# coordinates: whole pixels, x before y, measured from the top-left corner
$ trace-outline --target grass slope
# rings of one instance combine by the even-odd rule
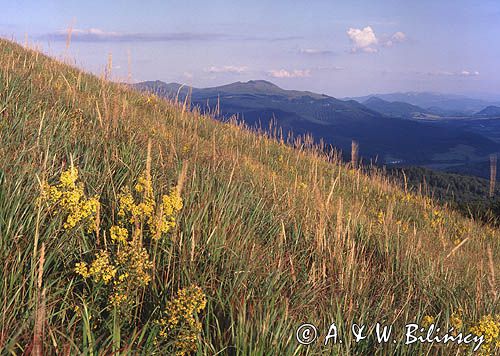
[[[424,197],[406,193],[379,175],[367,176],[304,142],[295,141],[296,148],[233,124],[224,124],[177,105],[103,80],[7,41],[0,41],[0,348],[4,353],[24,353],[40,347],[48,354],[170,353],[173,347],[161,348],[154,341],[158,333],[157,321],[165,304],[181,287],[196,284],[208,295],[207,309],[199,314],[203,329],[197,342],[198,354],[278,355],[335,353],[344,354],[452,354],[457,347],[423,344],[404,346],[403,324],[421,320],[424,315],[433,316],[443,329],[449,326],[451,313],[460,313],[466,329],[485,315],[498,313],[499,234],[495,230],[466,219]],[[88,283],[73,271],[74,266],[103,244],[103,238],[79,228],[64,230],[62,218],[36,206],[41,180],[55,181],[72,160],[78,169],[88,195],[100,194],[102,227],[109,226],[116,213],[117,195],[122,187],[133,185],[147,164],[147,142],[151,142],[151,175],[158,192],[167,192],[177,181],[183,167],[187,167],[182,194],[184,204],[173,232],[154,247],[154,277],[133,309],[128,323],[101,309],[90,290],[100,292],[108,286]],[[321,339],[310,347],[300,346],[295,339],[295,329],[304,321],[316,324],[322,335],[333,320],[341,325],[344,342],[340,345],[321,346]],[[379,345],[371,338],[356,344],[347,331],[353,321],[373,326],[376,321],[394,324],[397,342]]]

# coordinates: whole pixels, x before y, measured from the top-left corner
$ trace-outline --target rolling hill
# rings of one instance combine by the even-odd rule
[[[500,118],[500,107],[496,106],[489,106],[478,112],[473,116],[477,117]]]
[[[427,123],[396,119],[382,114],[353,100],[344,101],[325,95],[308,92],[285,90],[267,81],[238,82],[218,87],[201,89],[184,87],[176,83],[169,84],[157,81],[134,84],[135,88],[169,98],[176,98],[183,101],[188,94],[192,107],[199,107],[202,113],[213,113],[217,107],[220,114],[218,118],[228,118],[234,115],[251,127],[268,128],[271,121],[285,131],[285,137],[290,133],[297,135],[312,134],[317,142],[322,141],[344,151],[348,157],[353,139],[360,143],[361,153],[366,160],[376,160],[381,163],[404,162],[410,164],[423,164],[437,161],[444,162],[462,162],[484,156],[500,150],[499,144],[480,135],[460,128],[438,126]],[[402,103],[391,103],[393,112],[409,114],[418,108]],[[453,157],[450,159],[442,159],[438,157]]]
[[[336,155],[295,141],[295,147],[232,123],[223,123],[179,104],[91,75],[22,46],[0,39],[0,301],[0,350],[6,354],[140,354],[321,355],[326,352],[341,355],[379,355],[454,354],[471,351],[475,345],[415,343],[406,346],[405,325],[416,322],[427,328],[431,320],[447,331],[450,327],[479,337],[484,324],[496,326],[498,310],[497,283],[500,247],[498,229],[470,220],[422,195],[399,188],[376,169],[369,175],[340,161]],[[393,327],[392,342],[379,344],[373,335],[359,344],[349,331],[353,322],[373,327],[376,321]],[[315,324],[320,335],[307,346],[296,342],[296,336],[315,335],[296,332],[303,323]],[[324,337],[333,321],[339,326],[342,343],[324,345]],[[476,347],[493,347],[490,341]]]
[[[415,105],[413,105],[403,102],[389,102],[374,96],[366,100],[362,104],[370,109],[378,112],[385,116],[399,118],[411,118],[409,119],[417,118],[429,113],[430,112]]]

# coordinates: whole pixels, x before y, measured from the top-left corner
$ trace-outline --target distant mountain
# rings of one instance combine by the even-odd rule
[[[481,100],[459,95],[444,94],[428,92],[407,92],[403,93],[375,94],[372,95],[354,98],[349,98],[361,102],[367,101],[370,97],[376,97],[391,102],[403,102],[418,106],[427,110],[431,113],[443,116],[454,116],[471,115],[489,105],[494,105],[498,103]]]
[[[500,107],[496,106],[489,106],[476,113],[474,116],[479,117],[486,117],[491,118],[496,117],[500,118]]]
[[[157,80],[155,81],[146,81],[134,84],[132,85],[137,89],[143,91],[150,91],[155,93],[160,96],[167,97],[173,99],[175,98],[179,89],[184,85],[177,83],[167,83]]]
[[[305,91],[285,90],[267,81],[256,80],[247,82],[239,82],[212,88],[189,88],[176,83],[144,82],[133,85],[138,89],[151,91],[165,97],[183,100],[189,94],[190,105],[199,107],[202,112],[213,113],[217,106],[220,120],[235,115],[251,127],[268,128],[271,121],[283,129],[286,136],[289,132],[295,135],[312,134],[317,141],[322,140],[348,153],[353,139],[359,142],[361,154],[366,158],[377,158],[380,163],[419,163],[432,162],[436,159],[462,162],[472,156],[483,156],[496,151],[500,151],[500,145],[479,134],[460,129],[409,120],[401,120],[386,116],[354,100],[341,100],[325,95]],[[414,108],[403,103],[392,103],[394,107],[398,107],[398,112],[411,112]]]
[[[374,96],[361,103],[365,106],[370,109],[378,112],[384,115],[389,117],[404,118],[415,118],[429,113],[428,111],[422,108],[415,105],[410,104],[403,102],[390,102],[379,98]]]
[[[379,113],[369,109],[355,101],[342,101],[326,95],[306,91],[286,90],[281,88],[270,82],[262,80],[255,80],[246,82],[237,82],[217,87],[207,88],[191,88],[175,83],[164,83],[159,81],[143,82],[133,85],[140,90],[148,90],[165,97],[174,98],[178,95],[180,99],[184,99],[189,93],[191,102],[198,105],[205,111],[214,109],[219,101],[224,108],[222,112],[225,116],[237,114],[245,114],[249,111],[257,111],[271,109],[276,109],[283,112],[296,113],[304,117],[309,121],[320,124],[333,120],[340,120],[347,119],[351,120],[380,117]]]

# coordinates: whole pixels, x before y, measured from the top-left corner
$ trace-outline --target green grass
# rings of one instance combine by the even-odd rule
[[[182,105],[143,95],[121,85],[110,83],[8,41],[0,40],[0,350],[7,355],[33,351],[35,337],[40,337],[45,354],[111,354],[167,354],[173,349],[156,346],[157,320],[166,303],[182,286],[199,285],[208,297],[207,309],[199,315],[203,330],[198,340],[198,354],[274,355],[327,353],[380,355],[453,354],[460,351],[455,346],[405,345],[400,331],[395,343],[376,345],[373,339],[355,344],[347,331],[342,345],[321,346],[321,339],[311,347],[301,346],[295,341],[295,331],[302,322],[314,323],[322,333],[334,320],[348,330],[352,321],[371,325],[380,320],[401,331],[406,323],[420,321],[424,315],[434,315],[444,330],[452,313],[461,310],[465,330],[484,315],[498,313],[499,231],[464,218],[460,214],[438,205],[426,197],[406,193],[378,173],[366,175],[341,163],[334,153],[328,154],[307,144],[307,139],[287,145],[279,140],[250,132],[236,123],[225,124],[184,109]],[[88,195],[100,194],[102,227],[109,227],[117,213],[117,196],[123,186],[132,186],[146,166],[148,141],[152,143],[151,171],[157,194],[166,193],[176,183],[183,166],[188,168],[182,195],[184,202],[175,230],[153,249],[155,265],[153,278],[132,310],[131,322],[127,322],[100,308],[96,298],[107,286],[88,284],[73,271],[74,265],[96,251],[98,238],[82,229],[63,230],[63,218],[37,207],[41,179],[54,183],[71,161],[79,170]],[[44,249],[41,285],[39,274],[42,245]]]

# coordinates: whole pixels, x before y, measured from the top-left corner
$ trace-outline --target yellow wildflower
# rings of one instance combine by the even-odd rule
[[[127,300],[128,299],[127,294],[114,293],[110,296],[109,300],[112,305],[118,307],[124,304]]]
[[[455,312],[451,315],[450,320],[450,324],[455,330],[459,330],[463,327],[463,323],[460,312],[458,313]]]
[[[128,230],[125,228],[118,226],[112,226],[110,229],[110,236],[112,240],[120,243],[124,243],[127,241],[128,237]]]
[[[87,278],[91,275],[89,273],[87,264],[84,262],[80,262],[76,263],[74,271],[78,274],[85,278]]]
[[[384,214],[381,210],[378,214],[377,219],[378,223],[382,225],[383,224],[384,224],[385,219]]]
[[[61,173],[60,180],[61,186],[70,188],[75,186],[75,183],[78,178],[78,169],[74,167],[70,167],[69,169]]]
[[[40,202],[47,202],[55,208],[59,208],[59,212],[66,214],[66,220],[64,224],[64,229],[71,229],[77,226],[80,222],[84,222],[88,231],[95,229],[95,219],[91,219],[98,214],[100,206],[99,197],[86,198],[82,184],[76,184],[78,177],[78,171],[76,167],[71,167],[67,170],[62,172],[60,176],[59,184],[51,186],[47,182],[42,183],[42,191],[40,197]]]
[[[131,241],[118,251],[116,258],[117,264],[122,270],[127,271],[123,278],[120,276],[122,280],[128,279],[130,283],[133,283],[138,286],[146,286],[151,280],[151,276],[150,272],[152,268],[152,263],[149,259],[149,255],[146,249],[141,245],[139,241]]]
[[[422,319],[421,324],[423,327],[428,327],[433,324],[435,323],[435,318],[429,315],[425,315]]]
[[[181,210],[184,205],[177,189],[172,189],[169,194],[163,196],[160,204],[157,205],[154,198],[154,193],[151,180],[143,173],[139,178],[134,190],[138,193],[142,193],[142,198],[137,203],[131,191],[125,187],[119,195],[119,210],[118,214],[121,218],[126,219],[131,223],[144,223],[152,239],[158,239],[161,235],[169,232],[171,228],[176,227],[175,214]]]
[[[92,276],[94,281],[97,282],[103,281],[106,285],[112,280],[115,275],[117,271],[115,266],[111,263],[109,253],[106,251],[100,251],[97,255],[96,259],[91,263],[89,270],[89,275]]]
[[[196,286],[191,286],[180,290],[177,294],[177,297],[168,302],[164,311],[165,317],[159,320],[159,324],[162,328],[159,333],[160,337],[166,339],[170,337],[175,340],[176,355],[185,355],[190,353],[196,351],[196,342],[197,336],[201,331],[201,323],[195,319],[195,314],[201,312],[206,306],[206,297],[202,290]]]
[[[164,213],[168,215],[171,215],[181,210],[183,206],[183,202],[182,199],[179,194],[177,189],[173,188],[168,195],[164,195],[162,199],[163,209]]]
[[[481,347],[480,354],[485,355],[490,355],[494,351],[500,347],[500,315],[484,315],[479,321],[479,322],[470,328],[470,332],[478,336],[484,336],[484,342]]]

